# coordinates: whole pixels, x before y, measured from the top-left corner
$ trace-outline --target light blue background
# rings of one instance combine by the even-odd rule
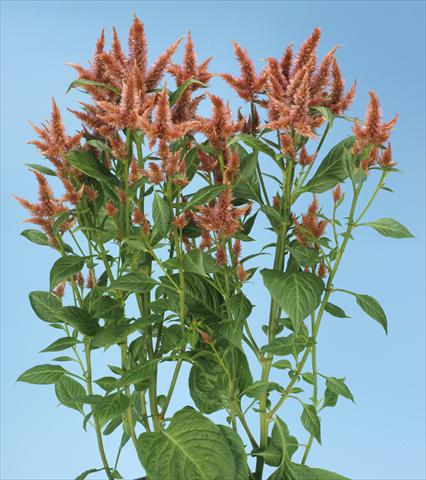
[[[337,43],[344,45],[336,54],[349,85],[357,78],[359,91],[351,114],[363,116],[369,88],[378,92],[387,120],[398,110],[400,118],[393,136],[394,156],[404,173],[392,176],[389,184],[396,194],[382,192],[367,219],[390,216],[402,221],[416,235],[416,239],[400,241],[383,238],[370,229],[360,229],[344,260],[337,286],[376,296],[389,314],[390,332],[387,338],[378,324],[363,315],[351,298],[341,295],[334,300],[351,315],[351,319],[326,318],[320,333],[319,370],[331,376],[346,376],[357,403],[342,400],[322,414],[323,446],[314,445],[309,464],[341,472],[357,480],[424,480],[425,387],[424,380],[424,281],[425,99],[424,2],[132,2],[106,1],[66,2],[2,2],[2,88],[1,171],[2,299],[1,303],[2,479],[69,479],[88,468],[100,466],[93,432],[83,433],[78,413],[58,406],[51,386],[14,385],[18,375],[32,365],[49,362],[49,355],[36,353],[55,339],[55,332],[36,319],[27,300],[28,291],[45,289],[54,253],[32,244],[19,235],[26,214],[11,197],[13,193],[34,199],[36,191],[33,176],[25,170],[24,163],[43,163],[33,147],[24,143],[35,137],[27,121],[39,123],[50,114],[50,95],[56,98],[70,130],[79,124],[66,110],[84,96],[77,92],[64,94],[75,73],[64,62],[82,63],[89,59],[102,26],[111,39],[111,27],[115,24],[124,43],[134,10],[145,23],[151,61],[175,39],[191,30],[201,60],[213,54],[212,71],[238,71],[230,42],[235,39],[247,50],[260,68],[262,57],[279,56],[290,41],[298,45],[317,26],[322,27],[321,55]],[[264,291],[253,283],[247,290],[257,307],[250,320],[257,333],[266,313]],[[298,426],[300,406],[288,401],[282,414],[300,440],[307,438]],[[137,461],[131,449],[123,454],[121,471],[127,480],[141,475]],[[234,94],[217,79],[212,79],[213,92],[228,95],[234,108],[239,103]],[[180,384],[176,406],[185,404],[185,384]],[[341,123],[332,141],[349,132],[349,124]],[[259,223],[257,235],[264,235],[264,222]],[[112,443],[107,442],[107,450],[112,453]],[[261,262],[268,267],[269,257]]]

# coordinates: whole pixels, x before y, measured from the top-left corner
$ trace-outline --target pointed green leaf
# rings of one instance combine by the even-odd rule
[[[81,271],[85,263],[85,259],[81,257],[73,255],[69,255],[64,257],[59,258],[54,264],[50,272],[50,290],[53,290],[57,285],[63,281],[68,279],[77,273]]]
[[[113,419],[122,415],[127,409],[129,405],[129,401],[128,397],[121,393],[115,393],[106,396],[97,401],[94,405],[94,412],[98,416],[100,420],[103,425],[109,421]]]
[[[201,275],[206,276],[206,272],[204,268],[203,257],[203,252],[198,249],[194,249],[184,255],[183,260],[183,266],[185,271],[193,272]]]
[[[49,245],[49,241],[47,235],[40,231],[35,229],[29,229],[22,231],[20,234],[32,242],[40,245],[47,246]]]
[[[345,166],[346,156],[350,155],[348,151],[352,146],[354,142],[354,137],[351,136],[345,139],[332,148],[326,156],[311,179],[303,189],[315,193],[321,193],[329,190],[334,187],[340,182],[347,178],[348,174],[347,168]]]
[[[301,416],[301,420],[302,424],[307,431],[312,434],[317,441],[321,444],[321,437],[320,420],[313,405],[303,404],[303,411]]]
[[[158,229],[164,238],[170,229],[173,217],[173,213],[169,205],[165,199],[161,197],[158,193],[155,193],[152,208],[153,217],[155,225]]]
[[[73,88],[89,86],[101,87],[112,91],[117,94],[120,94],[120,91],[118,89],[111,85],[91,80],[81,79],[76,79],[70,84],[66,92],[67,93]]]
[[[331,315],[338,318],[349,318],[351,317],[347,316],[343,309],[334,304],[328,301],[325,307],[325,311],[326,311]]]
[[[327,470],[316,468],[311,468],[305,465],[302,465],[291,463],[290,469],[292,473],[292,478],[299,480],[351,480],[348,478],[333,472]]]
[[[326,385],[329,390],[348,399],[350,399],[354,403],[354,399],[352,394],[349,389],[345,383],[345,379],[343,378],[327,377],[326,381]]]
[[[357,303],[362,309],[366,313],[372,318],[378,322],[382,325],[386,333],[388,328],[387,325],[387,320],[386,315],[384,311],[377,300],[372,297],[368,295],[362,294],[355,294]]]
[[[169,478],[191,480],[244,479],[241,473],[240,456],[235,457],[235,445],[242,441],[235,435],[232,441],[233,448],[230,448],[229,441],[230,433],[223,434],[223,431],[210,420],[193,410],[188,408],[180,411],[174,415],[168,428],[158,433],[150,432],[141,434],[138,440],[139,454],[148,476],[153,480],[164,480]],[[238,445],[238,452],[241,452],[241,445]]]
[[[229,185],[221,184],[211,185],[202,188],[196,192],[192,195],[189,202],[184,206],[184,210],[193,209],[197,207],[208,203],[213,200],[217,197],[219,193],[228,188],[229,188]]]
[[[81,308],[73,306],[67,306],[60,309],[57,314],[60,320],[70,325],[77,330],[83,334],[89,336],[93,336],[99,331],[100,327],[96,319],[92,316],[85,310]]]
[[[43,364],[31,368],[26,371],[18,377],[17,381],[35,384],[52,384],[59,380],[67,371],[62,367],[58,365]]]
[[[52,352],[61,351],[70,348],[79,342],[73,337],[64,337],[55,341],[47,347],[44,349],[40,351],[43,352]]]
[[[320,302],[322,293],[324,289],[324,283],[322,279],[311,273],[304,272],[288,273],[283,273],[275,270],[263,269],[261,272],[265,286],[266,286],[274,299],[293,320],[297,322],[303,321],[310,313],[314,312]]]
[[[82,411],[83,404],[81,400],[86,394],[84,387],[78,382],[69,376],[63,375],[59,380],[55,382],[55,392],[58,399],[64,406],[74,409],[78,411]]]
[[[62,307],[60,300],[54,294],[47,292],[39,291],[35,291],[30,293],[29,298],[31,306],[36,315],[42,320],[48,322],[58,322],[57,313]]]
[[[144,293],[148,292],[158,285],[159,283],[151,277],[146,274],[142,272],[132,272],[122,276],[111,283],[109,289],[118,289],[130,292]]]
[[[370,222],[359,225],[361,226],[370,226],[383,236],[400,239],[401,238],[414,238],[414,235],[403,225],[395,220],[391,218],[383,218]]]
[[[24,164],[27,166],[31,169],[43,174],[44,175],[52,176],[56,176],[56,172],[53,170],[47,167],[41,165],[30,163],[28,164]]]
[[[67,161],[74,167],[88,176],[96,179],[105,184],[115,188],[119,183],[116,177],[99,161],[89,152],[84,150],[75,150],[66,154]]]

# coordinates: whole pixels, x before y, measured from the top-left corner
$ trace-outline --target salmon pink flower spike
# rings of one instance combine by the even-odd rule
[[[341,199],[342,195],[340,183],[339,182],[333,191],[332,190],[333,198],[334,203],[336,203]]]
[[[57,242],[53,230],[54,224],[58,214],[67,212],[69,210],[60,201],[53,196],[53,192],[44,175],[38,172],[34,171],[33,172],[39,185],[38,194],[39,203],[32,203],[18,196],[14,196],[17,201],[26,209],[30,212],[31,217],[25,220],[25,222],[39,225],[43,231],[48,237],[51,245],[56,246]],[[68,220],[63,223],[59,229],[59,233],[63,233],[71,228],[74,220]]]
[[[168,68],[168,72],[175,78],[177,88],[189,80],[194,80],[206,84],[214,74],[208,72],[208,67],[212,57],[210,57],[198,65],[193,41],[190,32],[188,32],[187,41],[185,48],[182,66],[178,64],[173,64]],[[193,82],[184,91],[172,109],[172,120],[177,123],[195,119],[195,115],[198,105],[205,95],[199,95],[192,99],[192,93],[201,87]]]
[[[64,155],[79,145],[83,133],[79,133],[71,137],[66,135],[60,112],[54,99],[52,97],[52,111],[50,121],[48,121],[40,127],[31,124],[39,137],[39,140],[32,140],[27,143],[34,145],[56,168],[60,172],[64,167],[65,162]]]
[[[388,146],[381,156],[379,160],[380,166],[384,168],[388,167],[387,168],[393,167],[397,164],[392,159],[392,152],[390,143],[389,142]]]
[[[244,122],[244,119],[237,122],[233,122],[230,106],[224,102],[221,98],[215,95],[209,94],[210,99],[212,103],[213,109],[212,115],[210,119],[204,118],[200,118],[196,125],[196,129],[205,135],[213,146],[221,150],[225,149],[227,141],[231,135],[240,130]]]
[[[377,147],[386,142],[389,138],[392,130],[396,123],[399,115],[397,113],[394,118],[387,122],[381,124],[381,118],[382,114],[378,97],[373,91],[369,91],[370,99],[367,109],[365,122],[362,126],[358,123],[354,124],[353,131],[355,138],[354,153],[359,153],[361,149],[368,145],[370,143]]]
[[[310,243],[316,244],[317,242],[323,235],[328,222],[324,220],[319,220],[318,215],[318,208],[319,208],[317,196],[315,194],[313,200],[309,206],[307,214],[302,214],[302,220],[300,224],[296,218],[293,219],[295,227],[295,234],[297,239],[301,244],[306,245]]]
[[[240,64],[241,73],[240,79],[226,73],[218,75],[227,82],[231,87],[235,89],[237,93],[240,97],[248,102],[254,101],[257,93],[263,92],[266,85],[267,75],[267,71],[262,71],[259,77],[256,73],[253,62],[249,57],[247,51],[243,49],[235,42],[233,42],[235,54],[237,59]]]

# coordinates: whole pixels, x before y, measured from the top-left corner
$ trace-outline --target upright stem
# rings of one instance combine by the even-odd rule
[[[110,470],[106,456],[103,443],[100,422],[98,417],[94,412],[93,414],[96,434],[99,452],[101,457],[102,463],[104,467],[106,474],[109,480],[113,480],[114,478]],[[86,381],[87,385],[88,394],[93,396],[92,379],[91,359],[90,348],[90,344],[88,339],[85,344],[85,353],[87,369]]]

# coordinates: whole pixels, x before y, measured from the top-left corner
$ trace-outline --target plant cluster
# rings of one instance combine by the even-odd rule
[[[128,54],[124,53],[115,30],[108,51],[102,31],[89,67],[71,64],[79,76],[71,85],[89,95],[79,110],[70,110],[81,122],[81,130],[69,137],[54,100],[50,120],[35,129],[38,139],[31,142],[52,165],[29,164],[39,186],[38,202],[16,198],[31,214],[27,221],[40,227],[21,233],[32,242],[53,248],[59,256],[51,268],[48,290],[30,292],[30,302],[35,314],[61,336],[42,352],[70,352],[23,372],[18,381],[36,384],[53,384],[60,403],[81,413],[84,428],[94,428],[103,466],[81,473],[78,480],[98,471],[108,479],[121,478],[118,468],[121,450],[130,442],[149,480],[263,480],[266,464],[274,469],[268,480],[341,480],[343,476],[305,465],[314,441],[321,442],[320,412],[335,405],[339,397],[354,399],[344,379],[323,374],[317,369],[317,336],[324,315],[344,318],[348,315],[330,300],[336,291],[352,295],[361,309],[387,330],[386,314],[373,297],[336,287],[335,278],[344,253],[356,229],[367,225],[386,237],[402,238],[412,236],[404,226],[389,217],[366,222],[367,211],[395,168],[389,138],[398,117],[382,122],[378,97],[371,91],[365,121],[344,116],[355,95],[355,84],[346,91],[334,48],[320,61],[316,60],[320,29],[316,29],[295,54],[289,45],[280,59],[269,58],[259,74],[245,50],[235,43],[235,54],[241,68],[241,75],[218,74],[248,106],[234,116],[228,102],[205,91],[214,74],[209,71],[210,58],[199,63],[190,33],[187,37],[181,65],[171,60],[182,39],[174,43],[149,68],[143,23],[135,17],[129,33]],[[244,292],[247,281],[262,284],[270,301],[269,321],[253,334],[252,304]],[[299,402],[308,440],[301,442],[291,435],[280,413],[287,399]],[[337,119],[348,123],[352,132],[323,156],[322,146]],[[92,358],[101,363],[103,350],[117,352],[119,359],[103,377],[93,378]],[[169,411],[177,383],[187,382],[188,406],[176,412]],[[263,245],[262,235],[251,238],[256,219],[264,215],[274,242]],[[104,447],[104,436],[122,431],[117,454],[110,458]],[[377,182],[373,193],[362,207],[360,193],[367,182]],[[273,253],[273,263],[258,273],[260,254]],[[218,411],[225,412],[228,425],[217,425],[207,416]],[[310,201],[306,213],[299,214],[295,205],[303,195]],[[211,116],[201,116],[197,109],[202,101],[211,103]],[[321,208],[319,194],[330,195],[331,212]],[[159,377],[170,374],[169,389],[159,390]],[[55,195],[46,177],[50,177],[61,186],[60,196]],[[280,383],[270,380],[271,370],[280,372]],[[189,379],[182,375],[182,364],[190,365]],[[246,417],[258,415],[258,427]],[[176,85],[170,90],[170,77]]]

